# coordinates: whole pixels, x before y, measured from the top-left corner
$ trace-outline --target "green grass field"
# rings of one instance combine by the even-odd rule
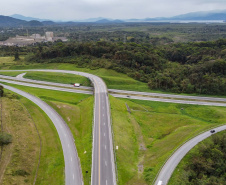
[[[226,108],[220,107],[199,106],[193,105],[185,105],[169,103],[153,102],[134,100],[129,100],[117,99],[113,97],[110,97],[111,103],[111,108],[113,123],[115,145],[119,147],[116,153],[119,184],[151,184],[161,166],[170,154],[181,144],[188,139],[196,135],[202,131],[226,122]],[[130,107],[131,114],[127,111],[126,104]],[[181,110],[182,107],[185,110]]]
[[[7,95],[4,99],[3,109],[4,121],[7,126],[7,130],[12,134],[13,138],[13,142],[10,147],[13,148],[9,152],[7,156],[9,161],[6,167],[2,181],[2,184],[33,184],[35,174],[38,163],[40,147],[38,136],[34,126],[34,122],[35,123],[39,131],[42,142],[42,149],[40,161],[41,161],[39,168],[38,173],[36,184],[64,184],[64,161],[62,149],[60,141],[57,133],[55,128],[49,119],[43,111],[33,103],[25,98],[17,95],[16,96],[8,90],[4,90]],[[27,173],[25,175],[21,175],[18,171],[22,171]],[[30,118],[29,113],[32,117],[32,119]],[[25,110],[24,105],[26,108]]]
[[[21,72],[16,71],[14,72],[6,72],[2,71],[1,70],[0,75],[3,75],[15,77],[20,74],[24,72],[19,71]]]
[[[80,160],[85,184],[89,184],[91,176],[91,162],[92,156],[91,158],[92,150],[92,131],[93,109],[93,96],[82,94],[71,93],[41,89],[20,86],[16,85],[11,85],[14,87],[22,90],[36,96],[40,98],[46,102],[56,110],[63,118],[68,125],[74,137],[76,146]],[[88,174],[85,172],[88,171]]]
[[[84,86],[91,86],[91,84],[88,78],[82,76],[70,74],[57,73],[39,72],[27,72],[25,76],[23,77],[25,78],[37,80],[52,82],[60,83],[69,84],[79,83]]]

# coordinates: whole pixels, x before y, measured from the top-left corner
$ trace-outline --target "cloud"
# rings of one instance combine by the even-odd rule
[[[158,17],[163,17],[172,16],[185,13],[199,11],[206,11],[220,9],[226,9],[226,0],[31,0],[9,0],[1,2],[0,13],[4,15],[10,15],[15,13],[20,14],[27,16],[33,16],[41,18],[46,18],[58,20],[70,20],[83,19],[93,17],[122,18],[135,18]]]

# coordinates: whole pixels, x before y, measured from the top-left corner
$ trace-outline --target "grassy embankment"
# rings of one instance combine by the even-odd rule
[[[61,144],[60,142],[55,128],[49,119],[44,113],[43,111],[30,101],[18,95],[14,95],[5,89],[5,91],[7,96],[3,98],[3,115],[2,119],[3,123],[3,130],[11,134],[13,138],[12,143],[6,146],[4,145],[2,158],[0,162],[0,170],[1,184],[33,184],[34,179],[39,160],[40,144],[39,137],[34,125],[35,123],[39,131],[42,143],[40,162],[36,184],[64,184],[64,162]],[[31,120],[30,114],[33,118]]]
[[[184,168],[186,167],[190,160],[191,156],[193,156],[193,154],[197,154],[198,152],[198,148],[203,145],[204,142],[207,143],[211,142],[212,138],[210,137],[201,142],[197,145],[191,150],[189,152],[181,161],[176,168],[168,184],[171,185],[180,185],[181,183],[180,181],[178,184],[178,178],[179,180],[181,176],[182,176],[184,172]],[[217,133],[217,135],[221,135],[225,133],[226,131],[222,131],[222,132]]]
[[[14,85],[10,85],[22,90],[39,97],[46,102],[56,110],[63,118],[68,125],[74,137],[76,146],[80,160],[82,168],[85,184],[89,184],[91,176],[91,164],[92,142],[92,130],[93,108],[93,96],[81,94],[70,93],[57,91],[53,91],[41,89],[26,87]],[[85,172],[88,171],[88,174]]]
[[[226,122],[226,108],[220,107],[201,106],[191,105],[185,105],[169,103],[153,102],[134,100],[127,100],[117,99],[113,97],[110,97],[111,103],[111,110],[113,121],[114,139],[115,145],[120,147],[116,152],[118,173],[119,184],[151,184],[161,166],[170,154],[181,144],[188,139],[204,130]],[[130,107],[131,115],[127,110],[125,103]],[[182,107],[185,110],[181,110]]]

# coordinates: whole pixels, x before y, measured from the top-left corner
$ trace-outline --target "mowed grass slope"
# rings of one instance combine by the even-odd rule
[[[64,162],[61,144],[60,142],[55,128],[43,111],[30,101],[18,95],[14,95],[7,90],[5,90],[7,97],[3,99],[3,123],[5,123],[5,127],[6,131],[12,135],[13,139],[12,144],[8,145],[9,149],[7,153],[7,158],[2,162],[6,161],[5,165],[1,165],[1,167],[5,167],[5,170],[0,171],[3,176],[1,184],[33,184],[34,179],[36,171],[38,165],[40,148],[40,141],[36,130],[34,124],[35,123],[39,131],[42,142],[42,147],[40,159],[40,165],[38,170],[38,174],[36,184],[64,184]]]
[[[92,150],[92,131],[93,109],[93,105],[94,101],[93,96],[83,94],[71,93],[41,89],[20,86],[16,85],[11,85],[17,88],[27,92],[40,98],[54,108],[62,117],[68,125],[74,137],[76,146],[80,160],[85,184],[89,184],[91,176],[91,164],[92,156],[91,158]],[[85,172],[88,171],[88,173]]]
[[[91,84],[88,78],[82,76],[71,74],[56,73],[40,72],[26,72],[26,75],[23,77],[26,78],[36,80],[38,80],[52,82],[60,83],[69,84],[79,83],[84,86],[91,86]]]
[[[73,70],[82,71],[83,71],[94,74],[101,77],[105,82],[108,88],[113,89],[138,90],[136,91],[150,91],[146,83],[143,83],[133,79],[124,74],[118,73],[112,70],[103,69],[91,70],[80,68],[76,68]],[[55,73],[47,72],[27,72],[27,74],[23,77],[30,79],[46,81],[53,82],[69,84],[78,83],[82,84],[84,86],[91,86],[90,81],[86,78],[81,76],[70,74]]]
[[[120,147],[116,152],[119,184],[151,184],[163,163],[178,146],[188,139],[194,136],[202,131],[226,122],[226,108],[220,107],[199,106],[193,105],[186,105],[167,103],[142,101],[136,100],[126,100],[110,97],[111,101],[111,110],[112,114],[115,145]],[[127,110],[126,103],[131,111],[131,115]]]

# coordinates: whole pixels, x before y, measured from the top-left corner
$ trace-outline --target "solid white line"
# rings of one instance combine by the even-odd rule
[[[106,181],[106,185],[107,185],[107,179]]]

